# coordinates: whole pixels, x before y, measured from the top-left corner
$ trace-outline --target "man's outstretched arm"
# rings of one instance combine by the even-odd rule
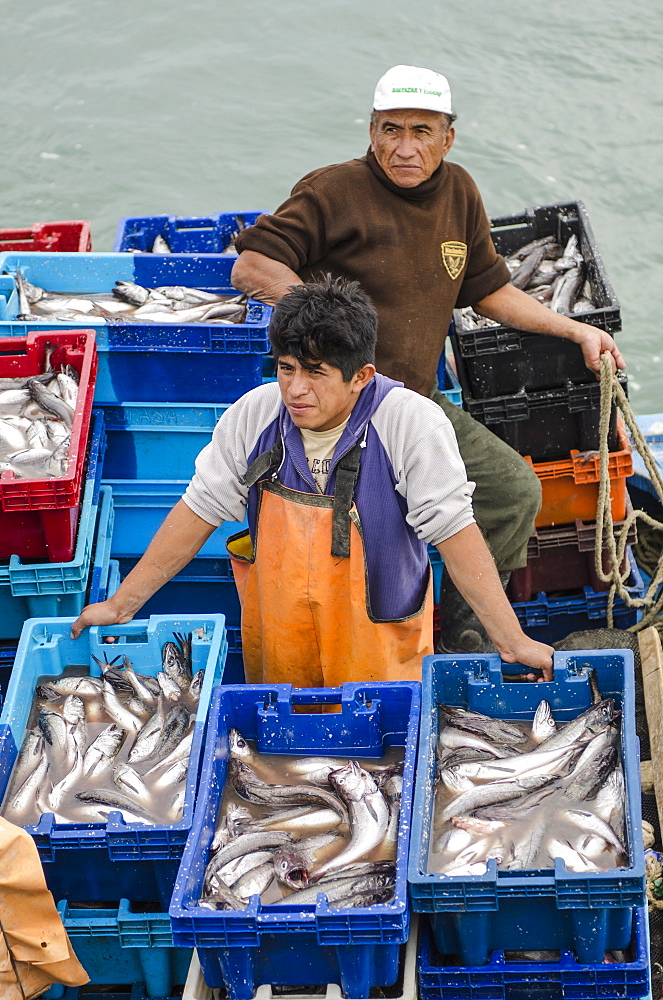
[[[531,639],[524,634],[501,585],[495,564],[485,541],[477,525],[471,524],[436,546],[445,561],[444,571],[449,572],[456,587],[478,617],[503,660],[509,663],[519,663],[542,671],[544,681],[553,680],[552,647]],[[535,679],[535,675],[527,675],[531,680]]]
[[[122,624],[130,621],[151,596],[187,565],[214,531],[216,526],[208,523],[192,511],[181,499],[167,516],[143,556],[121,584],[116,593],[105,601],[85,607],[71,629],[72,638],[77,638],[85,627],[96,625]]]
[[[506,284],[499,289],[478,302],[474,306],[475,311],[504,325],[525,331],[550,335],[569,340],[578,344],[582,350],[586,366],[598,375],[600,371],[600,355],[608,350],[613,360],[613,369],[625,369],[626,363],[613,338],[607,333],[589,324],[580,322],[548,308],[526,293],[510,284]]]

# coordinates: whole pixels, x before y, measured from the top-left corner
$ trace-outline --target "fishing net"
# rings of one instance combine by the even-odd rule
[[[632,650],[634,656],[635,682],[636,733],[639,739],[641,760],[650,760],[650,744],[646,715],[639,646],[637,635],[630,631],[606,628],[575,632],[554,644],[557,650],[604,649],[626,648]],[[654,996],[660,995],[663,982],[663,908],[655,904],[653,899],[649,907],[652,985]],[[654,848],[660,852],[662,842],[655,794],[642,791],[642,818],[652,825],[655,839]],[[652,898],[654,893],[652,888],[654,880],[662,874],[655,871],[650,862],[650,869],[647,874],[648,892]]]

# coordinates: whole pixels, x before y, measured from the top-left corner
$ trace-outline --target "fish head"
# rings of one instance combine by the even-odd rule
[[[63,717],[69,724],[74,724],[85,719],[85,708],[83,700],[77,694],[71,694],[66,697],[63,708]]]
[[[376,783],[369,773],[362,768],[357,761],[351,760],[348,764],[329,773],[329,781],[333,788],[346,800],[358,801],[367,794],[375,793],[377,789]]]
[[[293,851],[286,850],[274,855],[274,869],[278,879],[282,883],[294,889],[299,889],[308,887],[309,883],[309,872],[301,857],[300,857]]]
[[[165,671],[170,674],[175,673],[175,674],[182,673],[184,668],[183,655],[181,648],[171,641],[166,641],[162,649],[162,666]]]
[[[615,702],[613,698],[606,698],[595,704],[587,715],[587,726],[590,731],[597,733],[609,725],[616,716]]]
[[[248,761],[254,759],[254,752],[237,728],[232,727],[229,731],[229,744],[231,757]]]

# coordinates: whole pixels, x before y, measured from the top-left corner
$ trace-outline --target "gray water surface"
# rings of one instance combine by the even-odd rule
[[[585,203],[609,277],[621,302],[624,331],[618,336],[629,366],[631,399],[638,413],[663,411],[663,338],[659,297],[663,211],[661,136],[663,77],[661,58],[662,0],[557,0],[553,3],[477,0],[446,2],[248,0],[244,2],[152,0],[25,0],[20,4],[0,0],[2,23],[2,187],[0,191],[0,226],[29,225],[37,221],[84,218],[91,220],[94,250],[110,250],[120,216],[143,214],[203,215],[217,211],[273,209],[286,197],[295,181],[312,168],[365,153],[372,93],[378,77],[395,62],[429,66],[449,76],[458,117],[456,142],[449,158],[464,165],[476,179],[490,215],[516,213],[528,206],[580,199]]]

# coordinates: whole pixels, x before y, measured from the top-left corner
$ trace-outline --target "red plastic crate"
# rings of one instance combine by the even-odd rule
[[[92,250],[90,223],[86,220],[75,220],[44,223],[38,223],[26,228],[0,228],[0,251],[67,252],[88,252]]]
[[[72,425],[68,469],[62,477],[44,479],[18,479],[10,469],[0,473],[0,559],[8,559],[13,553],[24,559],[47,559],[54,562],[68,562],[73,556],[97,369],[97,357],[94,331],[90,330],[31,332],[24,338],[0,338],[0,377],[28,377],[43,371],[46,347],[56,344],[51,357],[53,367],[59,370],[60,364],[71,364],[79,373],[79,392]]]
[[[539,592],[564,592],[588,586],[598,593],[609,590],[609,584],[599,579],[595,567],[595,545],[596,523],[576,520],[573,524],[540,528],[533,533],[528,542],[527,553],[527,565],[512,572],[507,591],[511,600],[517,602],[526,602],[534,599]],[[627,544],[633,546],[637,540],[637,532],[635,522],[628,531]],[[610,571],[607,551],[604,546],[603,555],[604,572]],[[623,522],[613,524],[615,533],[622,529]],[[627,515],[633,511],[627,496]],[[625,554],[622,569],[626,566],[627,558]]]
[[[530,456],[524,458],[533,468],[541,482],[542,490],[542,505],[535,522],[536,528],[554,525],[569,524],[577,521],[592,521],[596,519],[600,474],[600,463],[598,451],[583,452],[571,450],[568,458],[550,462],[533,462]],[[620,449],[609,454],[608,467],[610,481],[611,509],[614,523],[626,518],[627,497],[626,479],[633,474],[632,450],[623,420],[619,415],[617,422],[617,433]]]

